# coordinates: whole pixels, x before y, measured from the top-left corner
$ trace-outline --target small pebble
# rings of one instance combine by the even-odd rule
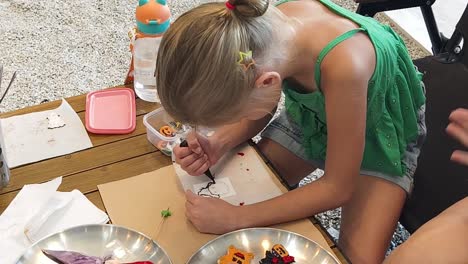
[[[327,229],[327,232],[332,236],[336,243],[337,240],[338,242],[339,236],[339,231],[332,227],[331,227]]]

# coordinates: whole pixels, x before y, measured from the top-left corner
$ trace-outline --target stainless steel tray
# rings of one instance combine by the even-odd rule
[[[113,255],[115,259],[123,262],[146,261],[151,261],[155,264],[172,264],[166,252],[155,242],[151,239],[140,233],[123,227],[112,225],[86,225],[68,229],[45,238],[31,246],[17,262],[19,264],[56,264],[44,255],[41,251],[42,249],[57,250],[67,250],[79,252],[88,255],[104,257],[104,256]]]
[[[188,264],[215,264],[220,257],[226,254],[230,244],[243,251],[249,252],[254,254],[254,260],[250,263],[255,264],[265,257],[265,250],[271,250],[272,245],[281,244],[286,248],[290,255],[295,257],[295,264],[311,264],[315,263],[326,264],[339,264],[340,262],[332,255],[315,242],[303,236],[288,231],[270,228],[251,228],[232,232],[221,236],[207,243],[201,248],[189,259]]]

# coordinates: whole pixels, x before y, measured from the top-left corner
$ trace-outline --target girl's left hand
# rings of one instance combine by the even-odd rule
[[[202,197],[195,194],[190,190],[186,192],[186,216],[199,231],[203,233],[223,234],[237,229],[237,221],[240,217],[236,214],[239,207],[230,204],[221,199],[206,197]]]

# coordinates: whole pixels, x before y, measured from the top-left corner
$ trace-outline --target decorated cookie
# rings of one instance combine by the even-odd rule
[[[284,257],[289,256],[289,252],[285,249],[283,245],[279,244],[277,244],[272,247],[272,251],[275,252],[273,253],[280,257]]]
[[[238,249],[231,245],[228,250],[227,254],[223,256],[219,259],[217,263],[220,264],[250,264],[254,256],[252,253],[245,252]]]
[[[260,264],[287,264],[295,262],[294,257],[289,255],[289,253],[282,244],[277,244],[272,247],[271,251],[266,250],[265,258],[263,258],[260,262]]]

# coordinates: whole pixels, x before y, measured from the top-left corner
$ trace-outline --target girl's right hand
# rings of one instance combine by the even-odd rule
[[[202,175],[222,157],[226,151],[222,143],[217,140],[216,136],[206,137],[200,136],[195,132],[193,132],[188,135],[187,139],[188,147],[175,146],[173,150],[175,158],[175,162],[190,175],[194,176],[198,176]]]

